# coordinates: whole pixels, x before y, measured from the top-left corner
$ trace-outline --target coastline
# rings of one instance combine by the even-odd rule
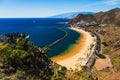
[[[64,60],[75,55],[75,54],[78,54],[76,52],[80,52],[77,50],[76,52],[70,49],[73,49],[79,45],[76,45],[76,44],[82,43],[81,45],[80,48],[84,47],[82,45],[84,45],[84,40],[86,39],[86,36],[84,36],[85,35],[76,31],[78,33],[80,34],[80,37],[77,39],[75,44],[72,44],[69,48],[60,54],[60,55],[58,55],[51,58],[51,60],[57,62],[62,60]],[[71,52],[74,53],[74,54],[70,54]],[[70,29],[73,30],[72,28],[68,28]],[[75,31],[75,30],[74,30]],[[83,43],[82,42],[83,42]]]
[[[81,66],[85,65],[87,60],[88,60],[88,59],[92,52],[90,52],[94,49],[91,50],[89,50],[89,49],[92,43],[93,45],[94,43],[94,38],[90,35],[91,34],[81,29],[74,28],[70,28],[70,29],[75,31],[81,34],[81,37],[77,40],[75,45],[74,45],[68,50],[64,52],[63,53],[63,54],[56,56],[50,59],[52,60],[52,61],[57,63],[63,66],[67,67],[67,69],[77,69],[75,68],[80,69],[81,69]],[[92,47],[94,48],[94,46]]]

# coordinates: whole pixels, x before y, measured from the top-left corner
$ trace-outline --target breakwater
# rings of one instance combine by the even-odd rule
[[[64,39],[68,36],[68,32],[67,31],[63,29],[57,28],[58,29],[64,32],[66,34],[64,36],[56,40],[47,46],[52,47],[53,46]]]

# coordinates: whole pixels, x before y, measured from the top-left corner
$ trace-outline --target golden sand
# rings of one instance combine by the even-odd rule
[[[62,55],[56,56],[50,59],[52,60],[52,61],[57,63],[63,66],[67,67],[67,69],[77,69],[75,68],[80,69],[81,69],[81,65],[85,65],[86,62],[88,57],[87,58],[88,53],[90,56],[91,51],[89,49],[91,44],[93,44],[94,40],[93,42],[93,37],[90,35],[91,34],[81,29],[74,28],[70,28],[73,30],[81,34],[81,36],[77,41],[75,45],[69,50],[63,53]],[[86,59],[81,61],[80,62],[80,58],[84,59],[82,58]]]
[[[80,51],[84,48],[86,39],[86,34],[85,34],[81,31],[80,33],[81,35],[79,39],[77,40],[75,45],[74,46],[73,45],[71,49],[62,53],[62,54],[51,58],[52,61],[57,62],[63,60],[64,60],[71,57],[80,52],[82,52]]]

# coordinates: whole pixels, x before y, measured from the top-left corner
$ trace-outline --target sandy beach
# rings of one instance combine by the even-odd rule
[[[51,60],[63,66],[67,67],[67,69],[81,69],[81,66],[85,65],[89,57],[94,49],[95,39],[95,37],[93,37],[90,35],[91,34],[81,29],[73,28],[69,28],[81,34],[81,37],[77,40],[75,45],[69,50],[63,53],[63,55],[53,57],[52,59],[51,57]],[[92,49],[90,49],[91,45],[93,45]]]

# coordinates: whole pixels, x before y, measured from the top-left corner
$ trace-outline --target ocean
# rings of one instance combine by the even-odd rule
[[[76,40],[80,37],[79,33],[78,33],[74,31],[69,29],[70,26],[69,25],[61,24],[57,24],[60,22],[64,22],[69,21],[68,19],[64,19],[52,18],[1,18],[0,21],[0,35],[5,35],[7,33],[19,32],[20,33],[28,33],[30,36],[30,41],[31,39],[34,43],[36,45],[40,47],[43,47],[50,44],[56,40],[64,36],[65,34],[66,33],[62,31],[59,29],[65,30],[68,34],[68,36],[64,39],[56,44],[50,48],[50,50],[48,54],[49,57],[51,57],[62,54],[62,52],[63,52],[76,43]]]

